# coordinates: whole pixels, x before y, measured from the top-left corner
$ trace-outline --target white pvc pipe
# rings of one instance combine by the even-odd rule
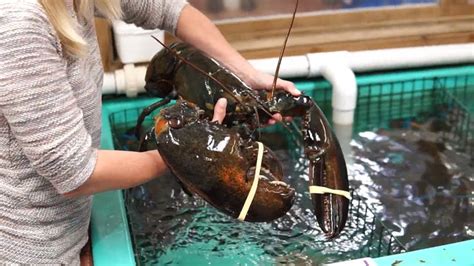
[[[303,55],[301,56],[296,56],[284,57],[281,64],[279,73],[279,77],[283,78],[302,77],[307,77],[310,70],[310,66],[308,58],[308,55]],[[278,62],[278,58],[269,58],[265,59],[248,60],[254,67],[263,72],[271,74],[274,74]]]
[[[123,69],[118,69],[113,72],[105,73],[104,76],[102,90],[102,94],[125,94],[129,97],[136,97],[138,93],[145,92],[144,88],[145,84],[145,77],[147,66],[139,66],[137,67],[133,64],[126,64]]]
[[[283,58],[279,76],[284,78],[299,77],[315,77],[321,75],[321,68],[328,63],[336,63],[345,64],[355,72],[362,72],[366,71],[409,68],[427,66],[467,63],[474,62],[474,43],[460,44],[416,47],[387,49],[347,52],[343,51],[320,53],[311,53],[304,56],[291,56]],[[250,60],[250,63],[259,70],[270,74],[274,74],[278,58],[272,58],[270,59],[260,59]]]
[[[355,75],[352,71],[346,64],[334,62],[321,67],[319,71],[325,79],[329,81],[332,85],[332,91],[333,122],[342,125],[348,125],[353,123],[354,113],[356,107],[357,95],[357,84]]]
[[[104,73],[102,89],[102,93],[103,95],[112,94],[117,94],[116,87],[117,87],[116,84],[115,80],[116,78],[114,73],[110,72],[108,73]]]
[[[350,142],[352,138],[353,124],[357,98],[357,84],[355,75],[349,67],[345,64],[341,57],[341,60],[337,60],[320,67],[319,71],[325,79],[329,81],[332,85],[332,110],[333,128],[338,139],[344,154],[349,154],[350,150]]]
[[[321,53],[313,53],[300,56],[291,56],[283,58],[279,77],[286,78],[302,77],[304,78],[313,77],[321,75],[321,68],[329,63],[337,63],[346,65],[355,72],[359,72],[375,70],[381,70],[427,66],[474,62],[474,43],[467,44],[460,44],[418,47],[360,51],[352,52],[344,51]],[[114,83],[120,83],[116,86],[122,85],[124,73],[119,70],[114,73],[106,73],[104,80],[104,94],[121,92],[123,90],[117,89],[113,89]],[[270,58],[264,59],[249,60],[252,65],[259,70],[270,74],[274,74],[278,58]],[[142,83],[144,75],[143,70],[139,71],[141,76],[136,77],[138,83]],[[111,80],[113,74],[118,81]]]
[[[474,62],[474,43],[470,43],[468,44],[460,44],[418,47],[364,51],[354,52],[350,53],[348,65],[354,72],[361,72],[373,70],[399,69],[428,66],[453,64]]]
[[[357,90],[354,72],[377,70],[397,69],[451,64],[468,63],[474,62],[474,43],[460,44],[389,49],[350,52],[346,51],[307,54],[303,56],[292,56],[283,58],[279,76],[285,78],[301,77],[306,78],[322,75],[333,85],[332,103],[334,111],[333,115],[335,123],[343,125],[351,124],[356,103],[356,94]],[[124,93],[128,96],[133,97],[144,90],[144,78],[146,71],[146,67],[136,67],[132,64],[126,64],[124,68],[113,73],[106,73],[104,77],[103,94],[115,93],[119,94]],[[274,74],[278,58],[250,60],[251,64],[257,69],[270,74]]]

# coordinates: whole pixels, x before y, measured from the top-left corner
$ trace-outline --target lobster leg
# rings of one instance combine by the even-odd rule
[[[152,128],[152,129],[142,136],[140,138],[138,147],[138,151],[141,152],[142,152],[150,149],[145,148],[147,147],[146,143],[147,143],[150,141],[154,141],[155,139],[155,137],[153,133],[154,128]]]
[[[140,130],[145,118],[149,115],[155,110],[167,104],[172,100],[176,98],[177,94],[178,93],[174,90],[173,90],[166,96],[161,100],[148,106],[142,111],[137,119],[137,123],[135,129],[135,135],[139,140],[140,138]]]

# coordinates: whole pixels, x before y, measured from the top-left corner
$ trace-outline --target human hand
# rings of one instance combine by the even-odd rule
[[[272,90],[274,76],[268,74],[263,72],[257,71],[256,70],[249,81],[248,81],[250,86],[254,89],[259,89]],[[301,92],[297,89],[293,82],[277,78],[276,87],[276,89],[278,89],[286,91],[294,96],[300,96]]]
[[[259,71],[255,71],[250,77],[247,77],[247,81],[253,89],[259,89],[272,90],[274,76]],[[276,84],[276,89],[283,90],[295,96],[300,96],[301,92],[297,89],[293,82],[292,82],[278,78]],[[278,121],[282,121],[284,118],[287,122],[291,120],[291,117],[287,117],[283,118],[279,113],[273,114],[273,118],[269,120],[268,124],[274,124]]]
[[[262,72],[257,72],[253,77],[253,81],[250,85],[255,89],[262,89],[271,90],[273,83],[273,76],[267,74]],[[226,98],[220,98],[216,103],[214,107],[214,113],[212,121],[221,124],[224,118],[225,118],[227,102]],[[292,82],[280,79],[277,78],[276,89],[280,89],[284,90],[288,92],[294,96],[298,96],[302,94],[295,86]],[[269,120],[268,124],[274,124],[278,121],[283,120],[283,117],[278,113],[274,114],[272,119]],[[291,117],[284,117],[285,120],[291,120]]]
[[[218,122],[220,125],[225,117],[227,102],[226,98],[220,98],[216,103],[214,107],[214,112],[212,120],[214,122]]]

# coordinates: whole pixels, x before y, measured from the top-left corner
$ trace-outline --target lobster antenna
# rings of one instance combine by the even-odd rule
[[[297,11],[299,0],[296,0],[295,8],[293,14],[292,18],[291,23],[288,30],[283,46],[281,52],[277,65],[272,86],[272,90],[269,99],[273,98],[273,95],[276,88],[276,84],[278,77],[279,72],[282,59],[287,43],[295,18],[295,16]]]
[[[232,91],[228,88],[221,82],[198,67],[180,55],[175,51],[168,47],[162,42],[159,39],[152,35],[151,37],[157,41],[159,43],[167,50],[180,60],[187,64],[196,70],[200,73],[208,77],[215,82],[220,86],[230,95],[234,98],[237,102],[242,103],[242,102],[238,97],[234,95]],[[265,106],[255,97],[251,94],[248,95],[250,95],[254,98],[261,107],[264,112],[271,117],[272,117],[272,115],[269,109]]]

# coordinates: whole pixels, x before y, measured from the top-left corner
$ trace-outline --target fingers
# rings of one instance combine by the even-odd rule
[[[278,79],[277,86],[286,91],[294,96],[300,96],[301,94],[301,93],[296,87],[293,82],[288,81],[280,79]]]
[[[279,113],[277,113],[273,115],[271,119],[269,119],[268,123],[269,125],[273,125],[277,123],[278,121],[291,122],[293,119],[294,118],[289,116],[281,117],[283,116]]]
[[[282,117],[280,113],[275,113],[274,115],[273,113],[272,119],[278,121],[282,121],[283,118]]]
[[[227,100],[224,98],[220,98],[216,103],[214,107],[214,112],[212,121],[214,122],[216,121],[220,124],[221,124],[225,117],[226,112]]]
[[[273,125],[277,123],[275,122],[282,121],[283,117],[280,115],[282,114],[276,113],[274,114],[273,114],[272,118],[269,119],[267,123],[269,124],[267,125]]]
[[[261,72],[257,71],[257,75],[256,73],[254,77],[254,82],[250,82],[251,86],[255,89],[262,89],[271,90],[273,85],[274,77],[271,75]],[[299,96],[302,94],[296,87],[294,83],[289,81],[278,78],[276,84],[276,88],[279,89],[283,90],[293,95],[294,96]]]
[[[224,98],[220,98],[216,103],[214,107],[214,112],[212,120],[213,122],[217,122],[220,124],[222,123],[225,117],[226,112],[227,100]],[[274,124],[278,121],[282,121],[283,119],[286,121],[290,121],[292,117],[284,117],[284,119],[280,113],[275,113],[272,117],[268,122],[268,124],[272,125]]]

